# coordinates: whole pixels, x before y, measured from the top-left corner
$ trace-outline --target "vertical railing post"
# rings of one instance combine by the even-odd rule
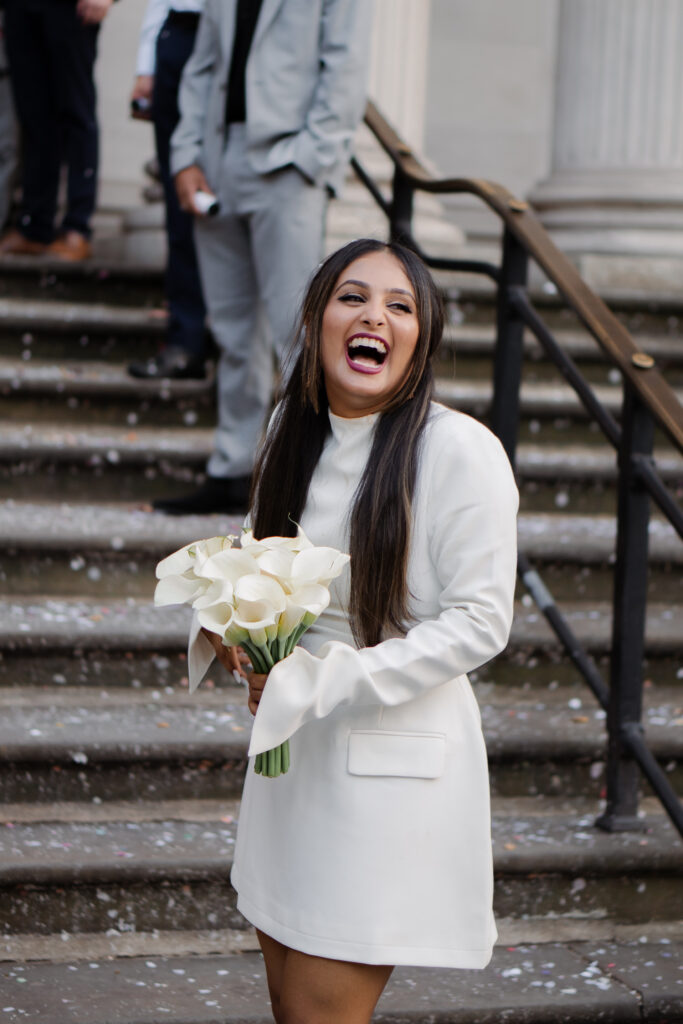
[[[610,692],[607,721],[608,735],[607,770],[607,807],[595,824],[607,831],[640,830],[644,822],[638,816],[639,767],[629,751],[628,733],[642,730],[641,723],[648,565],[648,534],[651,498],[638,477],[638,461],[651,457],[654,437],[654,424],[650,413],[640,401],[629,382],[625,380],[622,419],[622,438],[618,458],[618,490],[616,560],[614,578],[613,618],[610,669]]]
[[[390,223],[390,238],[392,242],[397,242],[413,249],[412,225],[414,188],[398,166],[394,170]]]
[[[503,445],[514,468],[519,421],[520,393],[524,353],[523,348],[524,324],[511,301],[511,288],[526,286],[528,259],[526,250],[507,227],[504,232],[502,262],[497,297],[497,333],[494,359],[493,392],[490,421],[491,428]]]

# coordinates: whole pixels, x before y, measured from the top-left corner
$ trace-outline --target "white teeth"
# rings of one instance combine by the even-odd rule
[[[383,354],[387,354],[387,348],[386,344],[378,339],[362,336],[353,339],[349,344],[349,351],[351,351],[357,347],[372,348]]]

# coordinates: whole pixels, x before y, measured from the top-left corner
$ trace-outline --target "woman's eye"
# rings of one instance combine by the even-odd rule
[[[402,312],[408,313],[412,313],[412,307],[405,303],[400,302],[396,302],[391,304],[390,308]]]
[[[352,301],[360,302],[364,301],[364,297],[356,293],[347,293],[339,297],[341,302],[347,302],[354,302]]]

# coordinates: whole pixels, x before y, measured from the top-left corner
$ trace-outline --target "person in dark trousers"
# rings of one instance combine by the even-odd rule
[[[166,294],[169,316],[165,345],[159,355],[149,360],[132,362],[127,369],[132,376],[142,378],[202,378],[205,374],[208,351],[205,312],[193,236],[193,216],[181,210],[170,172],[170,139],[179,119],[178,92],[183,69],[192,52],[203,0],[149,0],[140,35],[136,77],[131,99],[134,112],[152,119],[154,126],[156,151],[164,194],[168,254],[166,272]]]
[[[0,240],[0,254],[43,255],[70,262],[84,260],[91,255],[90,222],[96,203],[99,140],[96,113],[96,93],[93,75],[99,29],[113,0],[5,0],[5,36],[11,81],[21,137],[22,161],[22,196],[17,225]],[[68,171],[66,209],[58,232],[55,228],[60,171],[65,164]]]
[[[3,24],[4,18],[4,4],[0,1],[0,230],[4,227],[9,218],[12,205],[17,166],[17,147],[16,124],[7,63],[5,52]]]

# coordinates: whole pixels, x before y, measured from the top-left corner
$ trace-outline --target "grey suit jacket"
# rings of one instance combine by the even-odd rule
[[[373,12],[373,0],[263,0],[246,68],[246,94],[248,155],[255,173],[263,174],[294,163],[310,180],[338,191],[350,153],[353,134],[364,110]],[[225,141],[226,92],[234,32],[236,0],[207,0],[199,25],[194,50],[184,69],[179,96],[181,119],[171,141],[171,167],[173,175],[191,164],[200,164],[211,186],[216,188]]]

